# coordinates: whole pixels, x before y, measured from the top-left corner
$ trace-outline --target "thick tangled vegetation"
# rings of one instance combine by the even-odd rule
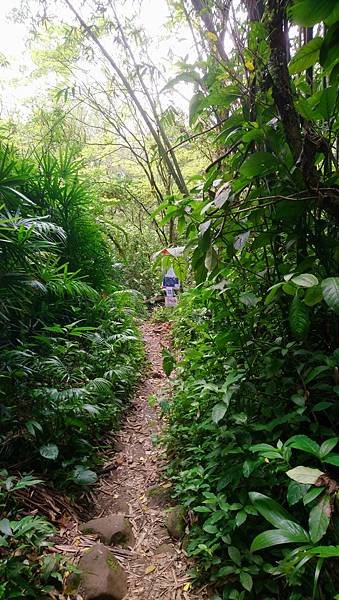
[[[191,117],[193,121],[211,105],[222,105],[230,114],[224,118],[214,143],[232,145],[223,157],[211,164],[196,191],[200,200],[182,200],[176,215],[190,222],[190,243],[195,248],[192,261],[199,286],[183,295],[176,317],[175,336],[178,346],[184,349],[170,419],[167,442],[172,461],[170,472],[176,483],[177,495],[191,512],[193,521],[188,552],[198,558],[197,573],[214,581],[221,598],[287,598],[294,600],[337,597],[338,517],[336,512],[337,441],[339,297],[338,258],[338,195],[333,187],[335,163],[331,149],[335,143],[337,95],[333,68],[337,60],[330,52],[334,17],[328,16],[328,32],[300,49],[289,64],[276,61],[273,31],[283,27],[283,10],[271,1],[260,22],[247,23],[248,45],[242,55],[236,54],[223,66],[214,64],[206,80],[210,96],[196,95]],[[304,2],[292,9],[291,18],[307,26],[320,18],[306,13],[313,3]],[[299,73],[316,62],[314,47],[323,67],[306,77]],[[286,114],[280,96],[289,97],[295,109]],[[232,86],[224,86],[224,77],[234,74]],[[244,76],[249,84],[251,95],[243,92]],[[327,75],[331,82],[327,88],[322,85]],[[190,216],[185,215],[186,206],[192,207]],[[275,82],[280,70],[280,83]]]
[[[5,145],[1,147],[0,190],[2,203],[1,226],[1,348],[1,426],[0,449],[1,453],[0,506],[6,517],[0,521],[4,553],[0,565],[1,580],[0,597],[40,597],[50,589],[47,585],[50,576],[60,579],[56,559],[50,554],[39,560],[38,548],[43,546],[54,527],[40,516],[23,516],[17,492],[47,479],[57,488],[71,490],[96,480],[95,467],[102,434],[116,425],[138,375],[144,353],[133,320],[136,301],[115,282],[110,253],[102,233],[88,213],[89,193],[88,184],[80,179],[78,163],[70,153],[56,157],[47,153],[33,161],[23,159],[12,149]],[[39,477],[21,476],[21,472],[29,472],[33,468]]]
[[[22,490],[44,483],[73,497],[96,480],[105,433],[117,425],[143,364],[143,350],[134,320],[160,300],[161,272],[173,264],[184,288],[174,315],[173,338],[178,357],[164,348],[164,370],[168,374],[176,367],[173,398],[160,402],[169,425],[164,436],[175,497],[185,506],[191,528],[186,551],[194,560],[196,582],[212,587],[213,600],[338,600],[338,449],[339,341],[338,42],[338,8],[336,0],[175,0],[169,0],[166,33],[160,41],[139,19],[144,3],[88,0],[85,4],[70,0],[23,2],[13,17],[31,25],[30,47],[35,67],[30,77],[42,82],[53,73],[54,83],[26,120],[4,118],[1,122],[0,175],[0,420],[0,498],[1,518],[0,598],[47,598],[62,587],[63,558],[40,552],[49,542],[54,525],[39,514],[24,514]],[[170,309],[159,307],[152,316],[154,322],[167,321]],[[187,120],[182,96],[188,85],[192,91]],[[170,79],[168,65],[176,61],[176,75]],[[53,6],[63,7],[58,17]]]

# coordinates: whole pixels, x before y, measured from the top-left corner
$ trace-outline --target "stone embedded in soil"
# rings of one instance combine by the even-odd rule
[[[127,576],[110,549],[101,544],[94,544],[89,551],[82,556],[78,566],[81,572],[81,593],[85,600],[121,600],[127,595]]]
[[[93,533],[98,534],[100,540],[109,545],[118,545],[133,546],[134,542],[134,538],[131,526],[127,518],[126,518],[121,514],[112,514],[108,516],[90,520],[80,526],[80,530],[84,533]]]
[[[166,525],[169,535],[175,540],[180,540],[184,536],[185,532],[185,510],[183,506],[178,505],[171,508],[167,511],[166,520]]]
[[[173,556],[176,555],[176,551],[173,545],[172,544],[168,544],[164,543],[158,546],[154,552],[154,556],[155,555],[169,554]]]
[[[147,490],[148,504],[153,507],[163,507],[171,503],[171,498],[169,488],[162,485],[156,485],[148,488]]]
[[[119,497],[110,502],[109,507],[110,505],[110,510],[115,512],[118,513],[122,513],[126,515],[128,515],[129,511],[129,505],[125,499]]]

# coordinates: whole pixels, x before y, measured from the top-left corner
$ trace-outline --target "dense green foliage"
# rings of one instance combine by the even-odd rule
[[[8,470],[1,472],[0,493],[1,513],[0,528],[4,550],[0,570],[6,582],[1,588],[0,598],[18,597],[41,598],[50,577],[61,580],[51,557],[39,558],[38,548],[44,546],[54,527],[38,516],[21,516],[20,503],[15,502],[15,490],[40,482],[30,478],[16,479],[17,473],[33,469],[56,486],[65,489],[96,482],[95,467],[103,433],[116,425],[139,373],[143,352],[134,321],[137,300],[112,280],[114,259],[102,232],[89,211],[90,195],[86,183],[80,179],[79,166],[70,153],[56,158],[47,153],[34,161],[22,159],[19,154],[5,145],[1,149],[0,189],[2,208],[0,226],[1,233],[0,346],[1,373],[0,404],[1,423],[0,440],[1,465]],[[30,561],[22,561],[26,554],[30,556]]]
[[[116,426],[138,374],[143,352],[133,316],[145,314],[142,297],[151,298],[161,287],[161,269],[170,265],[171,255],[152,262],[153,253],[166,246],[185,246],[185,254],[174,262],[185,289],[176,312],[173,332],[179,358],[173,400],[160,403],[169,422],[165,437],[176,498],[186,506],[191,527],[187,550],[195,559],[197,580],[212,583],[215,600],[326,600],[339,598],[336,562],[339,554],[338,507],[339,284],[338,99],[338,9],[336,0],[241,0],[169,0],[168,57],[162,55],[162,41],[147,33],[134,8],[144,3],[88,0],[86,6],[71,0],[55,2],[66,10],[57,15],[51,0],[38,0],[34,9],[24,0],[16,18],[31,22],[31,47],[37,81],[53,73],[58,90],[50,88],[26,121],[16,124],[14,118],[0,124],[5,138],[14,140],[21,153],[3,143],[0,149],[0,418],[0,456],[7,470],[1,472],[0,494],[2,546],[0,597],[48,598],[49,584],[62,584],[56,556],[47,565],[37,546],[47,544],[52,525],[38,516],[23,515],[16,497],[16,490],[38,484],[40,477],[71,494],[96,480],[98,457],[107,430]],[[193,90],[187,118],[174,92],[181,94],[186,84]],[[176,366],[174,354],[163,348],[163,366],[167,376]],[[166,321],[170,310],[160,307],[153,313],[153,322]],[[167,69],[177,59],[178,73],[170,81]],[[23,473],[32,470],[39,474],[39,479]],[[177,45],[186,56],[176,56]]]
[[[0,508],[9,516],[0,521],[2,556],[0,563],[0,573],[1,577],[0,590],[0,598],[37,598],[44,600],[51,597],[50,593],[55,593],[55,586],[59,587],[62,582],[62,572],[65,568],[75,570],[73,566],[67,563],[63,557],[54,553],[44,554],[42,552],[53,545],[49,537],[56,531],[54,526],[44,518],[38,515],[21,515],[17,507],[16,492],[30,488],[43,482],[29,475],[22,477],[9,476],[7,472],[3,470],[0,475]]]
[[[337,597],[338,583],[335,564],[338,556],[337,471],[339,456],[336,452],[338,412],[339,255],[336,162],[330,149],[335,147],[337,126],[337,56],[328,49],[335,42],[329,33],[310,42],[311,54],[304,45],[290,62],[290,74],[282,69],[279,90],[275,78],[284,63],[284,49],[276,62],[275,32],[283,25],[284,9],[271,2],[257,22],[248,22],[238,34],[246,48],[241,52],[235,50],[224,64],[211,58],[202,81],[196,67],[195,79],[208,87],[208,93],[199,90],[191,103],[191,123],[223,107],[223,122],[211,143],[226,146],[226,153],[212,163],[190,196],[177,203],[176,218],[185,222],[197,287],[182,297],[177,313],[174,332],[177,345],[183,350],[166,442],[172,462],[169,472],[176,483],[176,494],[190,511],[192,524],[188,553],[198,558],[197,573],[216,584],[216,598],[230,599],[255,598],[321,599]],[[308,25],[305,11],[311,3],[304,0],[290,14],[299,24]],[[287,115],[281,100],[286,91],[293,104]],[[319,62],[311,75],[301,72]],[[187,65],[184,76],[192,75],[192,65]]]
[[[252,307],[245,307],[237,297],[231,300],[208,287],[186,294],[177,313],[175,331],[176,342],[185,350],[179,369],[179,378],[170,417],[170,428],[167,441],[169,453],[173,457],[170,473],[176,482],[177,494],[194,516],[188,553],[199,558],[198,572],[209,576],[223,592],[222,598],[239,598],[243,588],[262,598],[285,597],[298,599],[311,597],[316,566],[323,566],[320,581],[323,597],[333,597],[336,585],[331,583],[336,569],[330,559],[323,565],[317,560],[332,556],[313,550],[321,544],[337,545],[338,539],[335,530],[336,518],[331,519],[336,484],[333,480],[339,456],[334,449],[339,439],[335,436],[337,383],[335,376],[339,349],[332,351],[327,347],[319,348],[318,337],[308,339],[307,347],[289,335],[287,324],[281,323],[281,311],[265,311],[262,298]],[[268,508],[261,509],[255,499],[254,493],[263,494]],[[265,519],[277,529],[275,533],[257,536],[268,529]],[[284,575],[288,585],[282,580],[270,575]],[[291,544],[288,551],[278,544]],[[308,467],[305,480],[302,467]],[[225,318],[225,310],[233,316]],[[273,501],[285,507],[280,509]]]

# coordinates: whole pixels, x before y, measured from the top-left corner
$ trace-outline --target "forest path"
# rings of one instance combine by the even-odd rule
[[[123,512],[132,524],[135,541],[134,547],[123,549],[115,546],[112,550],[128,575],[128,593],[125,600],[202,600],[204,593],[190,590],[189,563],[181,545],[170,538],[165,523],[171,503],[169,496],[169,483],[161,477],[166,467],[166,460],[163,448],[153,443],[163,426],[158,405],[159,400],[166,397],[169,392],[168,381],[162,369],[162,361],[161,348],[170,345],[168,324],[153,324],[148,322],[141,325],[150,368],[136,390],[133,402],[122,428],[115,438],[116,451],[114,458],[116,469],[100,482],[95,499],[97,517],[106,516],[118,512]],[[150,396],[157,396],[156,407],[148,400]]]

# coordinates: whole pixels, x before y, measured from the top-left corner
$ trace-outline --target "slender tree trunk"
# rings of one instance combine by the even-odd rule
[[[286,8],[286,0],[268,0],[268,37],[271,53],[271,64],[270,73],[272,81],[272,88],[274,100],[280,114],[286,139],[292,153],[293,157],[296,162],[301,153],[302,145],[302,139],[299,120],[293,101],[290,76],[288,71],[287,62],[287,55],[285,37],[283,28]]]
[[[159,150],[159,152],[174,180],[179,190],[183,195],[187,195],[188,191],[186,186],[182,179],[178,175],[168,155],[159,135],[147,113],[143,107],[128,80],[115,61],[102,44],[91,28],[85,22],[69,0],[64,1],[76,17],[81,25],[88,35],[100,50],[103,55],[109,63],[123,84],[138,110],[141,116],[148,128]]]
[[[224,40],[225,30],[221,36],[217,31],[213,22],[213,19],[210,13],[210,9],[207,3],[202,0],[191,0],[194,8],[196,12],[202,20],[207,31],[209,33],[216,39],[211,40],[216,46],[218,54],[220,58],[223,62],[228,63],[228,57],[225,50],[224,45]],[[223,5],[224,18],[227,20],[229,10],[231,2],[229,1]]]

